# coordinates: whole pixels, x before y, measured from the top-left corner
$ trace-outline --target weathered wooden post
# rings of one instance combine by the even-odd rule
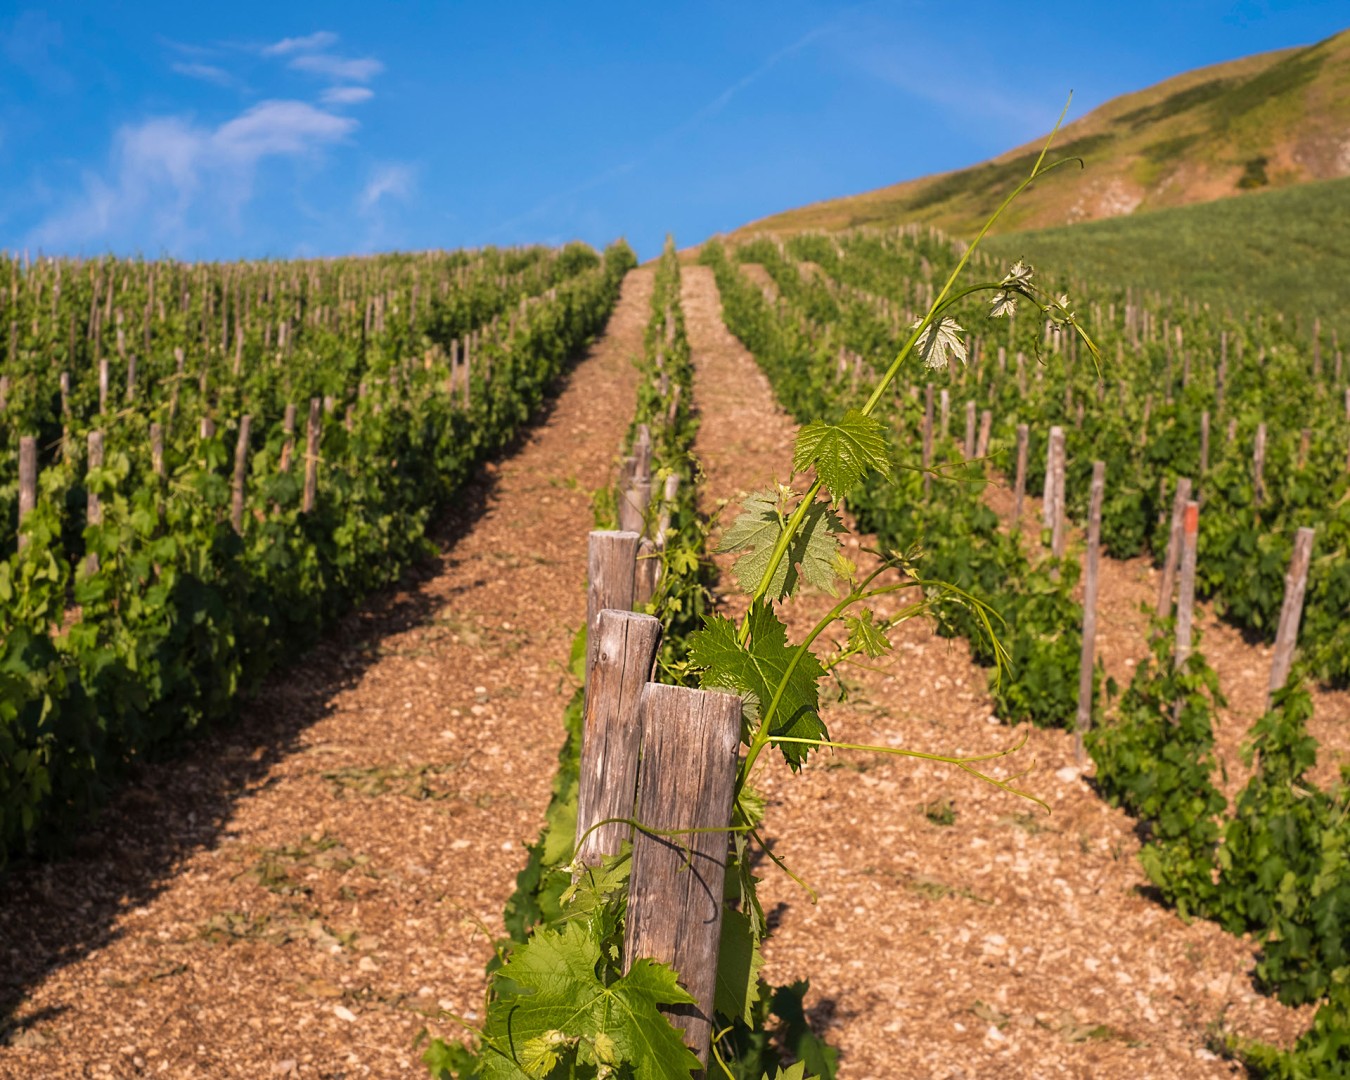
[[[1299,629],[1315,532],[1314,528],[1302,527],[1297,532],[1289,566],[1285,576],[1284,596],[1278,625],[1265,708],[1269,709],[1274,693],[1285,685],[1291,668]]]
[[[19,534],[18,541],[18,550],[23,551],[27,544],[27,538],[23,533],[24,520],[36,505],[37,459],[36,436],[22,436],[19,443],[19,472],[18,517]]]
[[[295,403],[288,403],[284,409],[283,429],[284,439],[279,464],[279,472],[289,473],[294,452],[295,440],[294,438],[297,412]]]
[[[314,511],[317,494],[317,479],[322,417],[322,401],[318,398],[311,398],[307,423],[307,438],[305,472],[302,507],[302,512],[307,513]]]
[[[1192,483],[1189,478],[1179,476],[1173,504],[1169,536],[1164,558],[1155,613],[1160,618],[1166,618],[1171,612],[1173,588],[1182,545],[1185,507],[1191,496]]]
[[[1180,570],[1178,585],[1176,635],[1174,662],[1177,668],[1183,667],[1191,652],[1198,536],[1198,502],[1189,499],[1185,504],[1183,519]]]
[[[1093,468],[1090,495],[1085,576],[1079,691],[1075,730],[1075,756],[1078,764],[1082,765],[1085,759],[1083,739],[1085,732],[1091,727],[1095,660],[1095,637],[1096,629],[1102,505],[1104,496],[1105,462],[1095,461]]]
[[[165,475],[163,428],[158,422],[152,422],[149,429],[152,469],[153,474],[162,480]]]
[[[585,670],[587,680],[593,664],[596,644],[595,621],[600,611],[607,609],[630,611],[634,608],[636,560],[640,538],[638,533],[631,531],[597,530],[590,532],[588,539],[588,580],[586,626],[587,638],[587,660]]]
[[[1208,472],[1210,432],[1210,412],[1206,410],[1201,413],[1200,430],[1200,451],[1199,475],[1202,480]]]
[[[614,818],[630,818],[633,813],[639,764],[640,730],[639,700],[652,671],[661,635],[659,619],[625,610],[601,609],[590,629],[596,643],[587,672],[577,807],[576,862],[588,866],[598,866],[602,858],[617,854],[623,841],[631,838],[631,826],[624,822],[599,823]]]
[[[724,897],[724,882],[741,725],[741,699],[731,694],[648,683],[641,697],[642,763],[639,777],[636,817],[641,826],[634,836],[624,957],[625,971],[639,958],[651,958],[670,965],[697,1004],[662,1009],[706,1066],[709,1056]]]
[[[966,403],[965,416],[965,434],[963,446],[964,459],[969,460],[975,457],[976,437],[977,405],[973,399]]]
[[[104,460],[104,444],[102,431],[90,431],[87,436],[87,470],[94,470],[102,467]],[[87,492],[86,521],[88,526],[97,526],[103,522],[100,496],[91,490]],[[99,561],[97,553],[90,552],[85,563],[86,573],[92,575],[99,570]]]
[[[243,523],[246,479],[251,422],[251,416],[246,414],[241,417],[235,452],[231,492],[231,522],[235,532],[242,535]]]
[[[1063,428],[1059,426],[1052,426],[1050,434],[1047,468],[1047,487],[1053,486],[1053,493],[1047,493],[1045,511],[1048,525],[1051,530],[1051,552],[1054,558],[1063,557],[1066,539],[1065,440]]]
[[[992,428],[992,414],[991,410],[986,409],[981,412],[980,419],[979,432],[976,445],[975,456],[980,459],[986,458],[989,452]]]

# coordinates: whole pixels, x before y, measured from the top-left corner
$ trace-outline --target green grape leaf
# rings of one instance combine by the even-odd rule
[[[761,982],[759,974],[764,962],[763,954],[749,917],[740,911],[728,907],[723,912],[716,980],[715,999],[715,1010],[728,1019],[741,1019],[748,1025],[754,1025],[753,1010],[761,995]]]
[[[861,651],[875,660],[894,647],[883,630],[873,623],[874,613],[869,609],[864,609],[859,616],[846,616],[844,620],[849,629],[848,647],[849,651]]]
[[[806,512],[800,530],[771,576],[766,597],[776,600],[792,594],[799,583],[798,566],[808,582],[827,591],[832,591],[838,565],[839,543],[835,536],[843,531],[842,523],[827,503],[816,501]],[[741,512],[720,541],[718,552],[745,552],[735,564],[734,571],[742,590],[753,595],[769,566],[772,554],[784,531],[784,522],[778,513],[776,495],[766,489],[747,496]]]
[[[548,1073],[558,1061],[571,1059],[582,1065],[632,1065],[637,1075],[662,1080],[687,1080],[701,1064],[659,1010],[662,1005],[694,1003],[669,967],[648,959],[637,959],[626,974],[606,985],[596,973],[601,959],[601,945],[580,925],[571,922],[561,930],[541,930],[516,949],[499,973],[510,989],[491,1004],[483,1044],[481,1077],[485,1080],[537,1080]]]
[[[731,688],[746,697],[746,711],[754,720],[762,709],[768,709],[780,684],[787,680],[773,716],[769,718],[771,735],[798,738],[826,739],[827,733],[819,714],[817,681],[826,674],[815,656],[807,648],[787,645],[786,628],[766,602],[758,601],[749,610],[749,640],[743,648],[737,640],[736,626],[723,616],[716,615],[690,637],[690,661],[701,670],[700,681],[704,688]],[[777,744],[792,768],[798,768],[812,748],[801,743]]]
[[[812,421],[799,430],[794,448],[793,465],[794,472],[802,472],[813,466],[818,477],[836,500],[844,497],[869,469],[875,469],[884,476],[889,476],[890,469],[885,428],[880,421],[855,409],[849,409],[840,424],[829,424],[820,420]]]

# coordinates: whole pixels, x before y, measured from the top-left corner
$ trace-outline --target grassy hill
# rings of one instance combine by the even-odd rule
[[[1114,286],[1133,286],[1170,292],[1178,290],[1220,311],[1267,304],[1310,325],[1314,316],[1338,330],[1342,342],[1350,345],[1350,307],[1345,303],[1350,272],[1350,182],[1349,178],[1300,185],[1282,190],[1256,193],[1240,200],[1229,199],[1075,225],[996,236],[985,240],[986,249],[1010,261],[1021,257],[1051,275]]]
[[[1082,157],[1086,169],[1065,168],[1041,180],[1002,220],[1000,231],[1045,228],[1203,202],[1350,175],[1350,30],[1316,45],[1256,55],[1182,74],[1147,89],[1117,98],[1064,128],[1056,143],[1055,155]],[[740,231],[786,232],[924,222],[967,237],[980,226],[1004,195],[1030,170],[1040,142],[1017,148],[984,164],[791,210],[757,221]]]

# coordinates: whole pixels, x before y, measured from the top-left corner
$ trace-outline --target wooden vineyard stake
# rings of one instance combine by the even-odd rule
[[[110,380],[109,367],[109,362],[106,358],[99,361],[98,373],[99,395],[99,415],[106,414]]]
[[[977,404],[973,399],[966,403],[965,418],[965,435],[963,447],[964,459],[969,460],[975,457],[977,412]]]
[[[1053,483],[1053,494],[1048,496],[1046,510],[1051,531],[1051,555],[1057,559],[1063,557],[1066,538],[1065,439],[1062,427],[1053,426],[1050,433],[1047,483]]]
[[[285,406],[283,425],[284,440],[279,463],[279,471],[283,473],[289,473],[294,451],[295,439],[294,439],[297,410],[294,403],[289,403]]]
[[[1315,533],[1314,528],[1302,527],[1297,532],[1289,566],[1285,576],[1284,596],[1279,620],[1265,707],[1269,709],[1274,693],[1286,684],[1291,669],[1300,623]]]
[[[992,412],[987,409],[981,412],[979,431],[975,452],[975,456],[980,459],[986,458],[989,452],[992,428]]]
[[[199,431],[200,439],[205,440],[214,437],[216,429],[214,421],[209,417],[202,417],[200,420]]]
[[[589,533],[587,574],[588,578],[586,627],[587,635],[587,660],[585,670],[587,679],[594,661],[595,637],[595,621],[600,611],[607,609],[631,611],[634,606],[636,564],[640,535],[632,531],[595,530]]]
[[[651,498],[651,449],[650,434],[646,425],[639,425],[638,437],[634,441],[630,467],[625,470],[620,483],[620,494],[618,508],[618,525],[620,531],[645,532],[647,512]]]
[[[1311,429],[1306,427],[1301,430],[1297,461],[1297,467],[1300,471],[1306,467],[1308,454],[1311,440]]]
[[[90,431],[87,436],[87,469],[91,471],[102,467],[104,460],[104,448],[103,433],[99,431]],[[86,523],[90,526],[97,526],[103,522],[100,496],[90,490],[87,494]],[[90,552],[86,558],[85,567],[86,573],[92,575],[99,570],[99,561],[97,553]]]
[[[27,544],[27,539],[22,530],[24,520],[36,506],[37,462],[37,451],[36,436],[22,436],[19,443],[19,481],[18,504],[18,523],[19,527],[18,550],[23,551]]]
[[[627,971],[638,958],[651,958],[670,965],[697,1004],[662,1009],[704,1065],[708,1062],[723,909],[724,883],[732,805],[739,747],[742,705],[737,695],[648,683],[641,697],[642,765],[638,781],[637,818],[642,827],[634,835],[623,968]],[[655,833],[697,829],[703,831],[664,836]]]
[[[940,439],[945,442],[948,438],[950,431],[950,390],[944,387],[940,392]]]
[[[246,478],[251,421],[251,416],[246,414],[241,417],[235,453],[231,493],[231,523],[236,533],[242,535],[244,510]]]
[[[1181,553],[1177,603],[1176,638],[1174,657],[1175,666],[1179,668],[1184,665],[1191,652],[1198,536],[1198,502],[1189,499],[1185,504],[1183,517]]]
[[[602,609],[596,616],[592,631],[596,644],[586,676],[587,687],[584,710],[577,807],[576,862],[595,868],[604,857],[618,854],[622,842],[631,838],[631,826],[625,822],[598,823],[613,818],[630,818],[633,813],[638,773],[640,740],[639,703],[643,689],[651,675],[661,635],[661,622],[654,617],[624,610]]]
[[[1256,433],[1253,457],[1254,502],[1257,507],[1261,506],[1264,500],[1264,470],[1267,428],[1265,422],[1258,424]]]
[[[161,424],[150,424],[150,470],[162,480],[165,473],[165,431]]]
[[[307,438],[302,512],[309,513],[315,509],[317,493],[317,474],[319,455],[322,417],[322,401],[318,398],[311,398],[307,423]]]
[[[1172,510],[1170,531],[1163,564],[1158,597],[1155,612],[1158,618],[1166,618],[1171,611],[1173,589],[1181,548],[1185,506],[1191,497],[1192,483],[1189,478],[1179,476]]]
[[[1017,426],[1016,433],[1016,468],[1013,518],[1011,528],[1020,532],[1024,498],[1025,497],[1029,442],[1029,425],[1024,423]]]
[[[1102,505],[1104,496],[1105,466],[1104,461],[1095,461],[1093,467],[1090,495],[1085,576],[1079,690],[1075,730],[1075,759],[1080,766],[1085,762],[1084,735],[1091,725],[1092,717],[1095,652]]]

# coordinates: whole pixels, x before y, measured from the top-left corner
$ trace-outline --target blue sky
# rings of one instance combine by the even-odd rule
[[[775,211],[982,160],[1046,131],[1072,88],[1076,116],[1117,95],[1189,69],[1255,52],[1318,41],[1350,25],[1346,1],[1023,4],[919,0],[842,5],[813,2],[648,4],[284,3],[80,3],[27,7],[0,9],[0,247],[67,254],[112,252],[192,259],[314,255],[581,239],[598,245],[625,235],[644,258],[656,254],[667,231],[684,246]]]

